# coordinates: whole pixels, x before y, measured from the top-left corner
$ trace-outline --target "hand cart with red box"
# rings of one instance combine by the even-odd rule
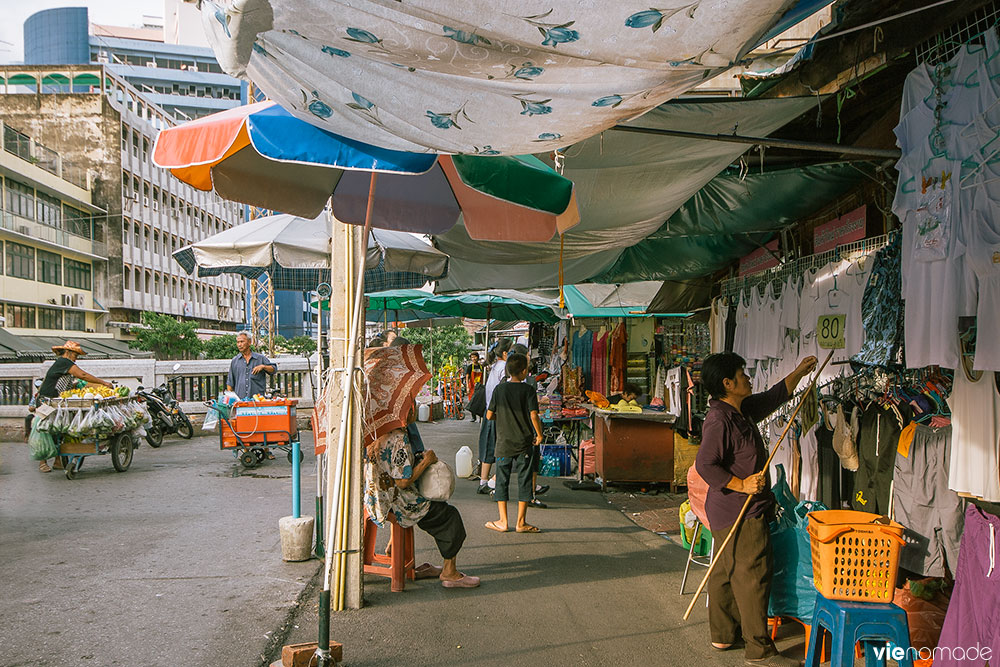
[[[212,406],[219,414],[220,449],[232,449],[234,456],[247,468],[253,468],[261,464],[268,456],[270,449],[278,449],[286,452],[288,461],[292,462],[293,444],[300,444],[296,420],[297,399],[274,398],[256,401],[239,401],[228,406],[214,402]],[[299,447],[299,461],[304,457]]]

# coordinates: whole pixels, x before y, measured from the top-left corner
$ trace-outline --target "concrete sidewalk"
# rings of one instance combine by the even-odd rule
[[[495,533],[483,525],[497,516],[497,506],[488,496],[475,494],[477,483],[460,479],[452,501],[461,511],[469,537],[457,560],[462,571],[482,577],[481,588],[470,590],[443,589],[436,579],[408,582],[404,593],[390,593],[388,579],[365,575],[365,609],[333,614],[331,638],[344,644],[344,665],[450,665],[681,665],[704,664],[743,665],[742,651],[720,653],[710,648],[705,604],[700,602],[688,623],[681,618],[693,592],[705,571],[694,567],[687,584],[689,595],[678,594],[687,552],[674,543],[633,523],[599,493],[567,490],[560,479],[544,479],[553,487],[543,498],[549,509],[529,509],[528,520],[542,529],[540,534]],[[419,425],[427,447],[453,465],[455,452],[465,443],[475,451],[478,426],[464,420]],[[286,644],[317,640],[316,595],[301,605]],[[417,563],[441,561],[431,538],[417,528],[415,535]],[[802,632],[778,644],[780,648],[795,647],[787,654],[802,657]]]

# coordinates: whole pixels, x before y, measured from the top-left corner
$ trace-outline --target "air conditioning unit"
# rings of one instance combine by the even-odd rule
[[[132,197],[133,201],[138,202],[139,200],[139,194],[137,193],[133,193]]]
[[[154,211],[158,211],[159,205],[158,201],[154,199],[153,202],[153,209]]]
[[[69,294],[61,294],[61,305],[66,306],[73,306],[73,295]]]
[[[81,294],[73,294],[73,306],[79,308],[85,308],[85,296]]]
[[[148,207],[149,205],[149,199],[147,196],[143,196],[143,205],[144,207]]]
[[[22,225],[18,227],[18,233],[25,235],[30,235],[30,229],[28,226]]]

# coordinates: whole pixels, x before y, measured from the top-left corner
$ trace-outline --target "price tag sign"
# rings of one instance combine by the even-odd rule
[[[817,326],[817,341],[820,348],[827,349],[842,349],[846,347],[845,336],[846,314],[819,315]]]

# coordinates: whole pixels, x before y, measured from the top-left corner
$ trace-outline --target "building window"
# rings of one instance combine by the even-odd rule
[[[6,210],[16,215],[30,219],[34,219],[34,210],[35,206],[34,197],[34,191],[31,187],[13,180],[6,178],[4,182],[4,192],[6,204]]]
[[[6,241],[6,263],[7,275],[13,277],[34,280],[35,276],[35,251],[32,247],[9,241]]]
[[[88,290],[92,290],[91,271],[91,264],[86,262],[81,262],[67,258],[64,260],[65,266],[65,286],[79,289]]]
[[[17,328],[35,328],[35,308],[31,306],[26,306],[11,304],[7,304],[6,309],[6,322],[5,326]]]
[[[61,203],[59,199],[50,196],[42,192],[38,192],[36,202],[36,219],[43,224],[52,227],[59,228],[61,225]]]
[[[63,209],[66,229],[69,233],[89,239],[93,238],[92,229],[92,218],[88,213],[70,206],[64,205]]]
[[[65,311],[65,329],[69,330],[82,331],[86,330],[86,314],[81,311]]]
[[[144,244],[143,242],[144,250],[148,253],[150,250],[150,231],[148,227],[144,227],[143,234],[143,238]]]
[[[159,297],[160,293],[160,277],[157,273],[154,277],[154,290],[153,294]]]
[[[131,289],[131,279],[132,271],[131,267],[126,265],[123,270],[123,289],[127,290]]]
[[[134,223],[134,227],[133,229],[134,233],[133,244],[136,248],[141,248],[141,238],[140,227],[139,223]]]
[[[146,272],[145,274],[144,289],[145,294],[151,294],[152,288],[152,278],[150,272]]]
[[[142,274],[139,268],[134,268],[134,274],[133,289],[137,292],[141,292],[142,288]]]
[[[58,254],[39,249],[37,250],[38,272],[38,280],[46,283],[59,285],[63,282],[61,281],[62,265],[62,257]]]
[[[63,311],[57,309],[38,307],[38,328],[43,329],[63,329]]]
[[[161,252],[160,235],[158,230],[154,230],[153,235],[153,250],[155,254],[160,254]]]

